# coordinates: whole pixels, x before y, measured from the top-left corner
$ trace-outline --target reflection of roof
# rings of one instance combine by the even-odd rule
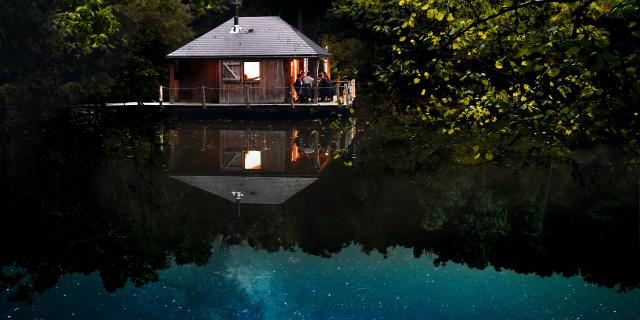
[[[284,21],[278,17],[239,17],[239,24],[243,29],[237,34],[230,33],[234,22],[232,18],[218,27],[169,54],[168,58],[205,58],[258,57],[308,57],[331,56],[329,52]]]
[[[195,187],[214,194],[235,203],[236,201],[231,192],[236,191],[241,191],[244,195],[240,203],[259,204],[281,204],[316,181],[318,178],[298,177],[271,177],[255,176],[251,177],[243,176],[170,176],[175,179]]]

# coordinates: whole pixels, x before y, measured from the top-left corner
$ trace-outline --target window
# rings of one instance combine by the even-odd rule
[[[260,62],[244,62],[244,72],[243,79],[246,81],[260,81]]]
[[[250,150],[245,153],[244,165],[244,169],[247,170],[260,170],[261,168],[261,151],[254,150]]]
[[[221,167],[222,171],[238,171],[242,169],[242,148],[224,148],[222,158]]]
[[[223,61],[222,76],[223,81],[228,82],[240,82],[241,80],[240,76],[241,74],[241,63],[238,61]]]

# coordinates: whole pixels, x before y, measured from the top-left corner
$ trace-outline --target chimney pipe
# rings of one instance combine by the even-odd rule
[[[239,23],[239,19],[238,15],[239,9],[239,0],[235,0],[236,10],[234,18],[234,24],[231,30],[230,31],[231,34],[236,34],[240,33],[241,26],[240,28]]]
[[[234,25],[237,26],[239,25],[239,0],[236,0],[236,9],[234,19]]]

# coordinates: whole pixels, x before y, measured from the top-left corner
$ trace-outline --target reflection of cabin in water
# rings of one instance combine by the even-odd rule
[[[271,204],[282,203],[317,180],[319,174],[330,162],[336,149],[344,148],[350,143],[354,132],[350,131],[346,134],[333,135],[326,129],[320,126],[276,127],[260,127],[253,129],[221,125],[217,126],[188,127],[165,132],[164,137],[170,146],[168,157],[169,173],[173,178],[231,201],[236,202],[232,192],[241,191],[244,195],[242,203]]]
[[[324,71],[330,76],[330,53],[319,45],[278,17],[235,17],[166,56],[173,61],[170,67],[170,83],[169,94],[171,102],[190,102],[218,104],[279,104],[290,103],[296,94],[293,85],[299,72],[308,70],[316,80],[320,72]],[[344,90],[340,92],[349,93],[348,104],[354,93],[355,88]],[[318,93],[316,89],[315,96],[317,101]],[[348,82],[349,87],[354,83]]]

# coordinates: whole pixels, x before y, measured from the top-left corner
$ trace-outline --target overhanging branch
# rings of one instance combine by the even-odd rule
[[[503,15],[512,12],[525,8],[535,6],[548,4],[553,3],[575,3],[581,0],[568,0],[564,1],[552,0],[534,0],[507,7],[503,7],[497,12],[493,14],[475,21],[471,24],[463,29],[454,34],[447,41],[447,45],[454,41],[465,33],[479,25]],[[581,8],[590,5],[594,0],[587,0]]]

